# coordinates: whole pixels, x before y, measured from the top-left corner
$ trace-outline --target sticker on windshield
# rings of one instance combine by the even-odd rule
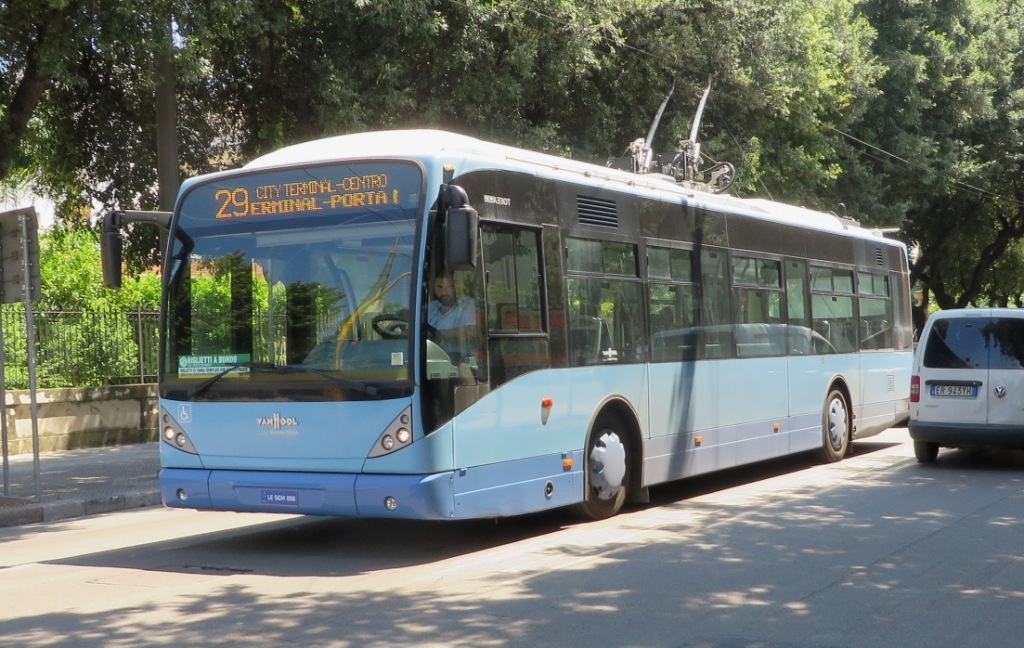
[[[404,366],[404,353],[400,352],[392,352],[391,355],[391,366]]]
[[[179,356],[178,362],[179,368],[179,376],[198,376],[213,375],[225,372],[230,373],[244,374],[249,372],[249,367],[243,366],[237,366],[251,361],[251,354],[213,354],[211,355],[199,355]]]

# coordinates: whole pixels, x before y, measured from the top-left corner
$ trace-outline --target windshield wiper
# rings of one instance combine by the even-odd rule
[[[361,381],[345,378],[312,368],[300,366],[279,366],[274,369],[275,373],[298,373],[300,372],[312,374],[343,385],[349,388],[354,389],[372,397],[377,397],[380,390],[376,387]]]
[[[221,379],[231,372],[242,368],[246,368],[258,370],[273,370],[277,367],[274,364],[266,362],[247,361],[233,364],[223,370],[204,380],[200,383],[192,387],[187,391],[187,395],[192,398],[202,393],[213,384]]]
[[[279,374],[300,373],[309,373],[343,385],[375,398],[379,395],[380,391],[377,387],[361,381],[345,378],[312,368],[299,366],[280,366],[267,362],[246,361],[232,365],[189,389],[187,393],[189,397],[193,398],[207,390],[208,388],[231,372],[243,368]]]

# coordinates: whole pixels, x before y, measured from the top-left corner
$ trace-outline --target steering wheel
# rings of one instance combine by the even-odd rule
[[[371,321],[371,325],[374,331],[384,338],[392,339],[397,338],[404,338],[408,336],[409,324],[407,320],[396,314],[385,314],[376,315]]]

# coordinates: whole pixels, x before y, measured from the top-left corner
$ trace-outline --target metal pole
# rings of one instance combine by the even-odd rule
[[[29,388],[33,449],[33,473],[35,496],[37,502],[41,500],[39,436],[38,425],[38,405],[36,395],[36,354],[31,277],[28,245],[28,227],[26,215],[20,214],[19,221],[22,247],[23,295],[26,313]]]
[[[138,368],[139,384],[145,383],[144,376],[145,372],[144,363],[145,352],[144,347],[145,342],[142,324],[142,310],[141,305],[138,305],[135,312],[136,322],[136,330],[138,350]]]
[[[5,497],[10,496],[10,469],[9,462],[8,429],[6,398],[5,367],[6,362],[2,318],[2,310],[0,310],[0,435],[2,439],[3,483],[3,492]]]

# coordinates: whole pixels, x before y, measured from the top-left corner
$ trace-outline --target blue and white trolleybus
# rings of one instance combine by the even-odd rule
[[[112,212],[104,218],[107,285],[118,285],[124,225],[152,221],[167,228],[159,383],[160,485],[165,505],[184,508],[387,518],[450,519],[507,516],[572,505],[589,518],[610,517],[652,485],[794,453],[817,450],[829,462],[843,458],[853,440],[879,432],[907,418],[912,349],[906,249],[902,244],[831,214],[703,191],[659,174],[643,175],[549,156],[439,131],[397,131],[348,135],[284,148],[237,169],[185,181],[172,213]]]

